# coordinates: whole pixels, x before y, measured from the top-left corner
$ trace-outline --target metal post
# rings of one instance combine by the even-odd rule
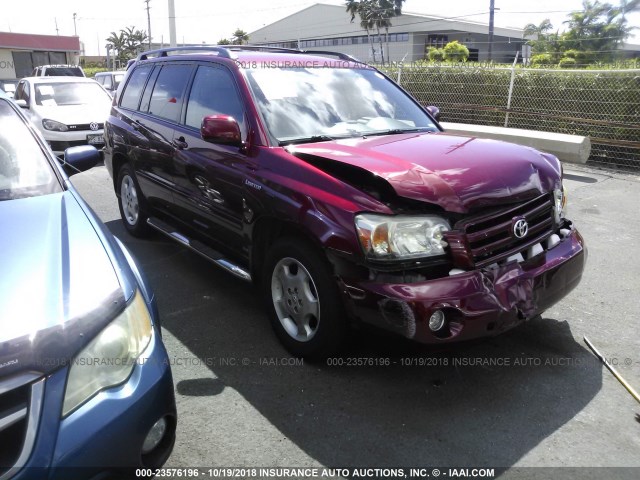
[[[144,0],[147,5],[146,10],[147,10],[148,24],[148,48],[151,49],[151,44],[152,40],[151,35],[151,30],[150,13],[150,9],[149,4],[150,0]]]
[[[489,23],[488,46],[488,62],[492,62],[492,51],[494,32],[494,18],[495,4],[495,0],[490,0],[490,10]]]
[[[404,56],[400,62],[400,64],[398,72],[397,81],[396,83],[399,85],[401,84],[401,78],[404,66],[404,62],[409,52],[407,52]]]
[[[515,71],[519,53],[517,50],[512,67],[510,83],[507,102],[507,111],[505,117],[504,127],[508,127],[509,114],[514,86],[515,76]]]
[[[78,37],[77,36],[76,21],[76,19],[77,14],[73,13],[74,30],[74,36]]]
[[[175,7],[174,0],[168,0],[169,17],[170,43],[170,47],[177,47],[176,40],[176,34],[175,11]]]

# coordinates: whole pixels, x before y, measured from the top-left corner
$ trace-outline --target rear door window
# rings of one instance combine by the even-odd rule
[[[179,120],[184,97],[185,88],[189,81],[193,66],[184,64],[176,65],[164,65],[158,75],[149,103],[149,114],[150,114],[176,122]]]

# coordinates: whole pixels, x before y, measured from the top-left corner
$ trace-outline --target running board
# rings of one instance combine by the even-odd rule
[[[174,227],[163,221],[154,217],[151,217],[146,220],[150,226],[193,251],[218,266],[244,281],[252,282],[251,274],[239,266],[226,259],[222,254],[199,241],[191,239],[176,231]]]

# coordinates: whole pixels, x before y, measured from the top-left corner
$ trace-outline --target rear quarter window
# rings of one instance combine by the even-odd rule
[[[139,104],[141,95],[147,79],[152,68],[152,65],[144,65],[134,69],[134,70],[131,74],[122,94],[120,105],[123,108],[135,110],[137,109]]]

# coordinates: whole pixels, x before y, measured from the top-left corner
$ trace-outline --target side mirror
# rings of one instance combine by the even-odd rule
[[[203,118],[200,131],[202,139],[208,142],[241,147],[242,143],[240,128],[237,121],[231,116],[225,115],[210,115]]]
[[[429,113],[434,117],[436,121],[439,121],[440,119],[440,110],[438,107],[434,106],[427,106],[426,108]]]
[[[65,150],[64,154],[63,167],[68,176],[91,169],[93,167],[101,160],[101,154],[95,147],[88,145],[70,147]]]
[[[17,105],[22,108],[28,108],[28,104],[27,104],[26,100],[22,99],[17,99],[19,100],[14,100]]]

